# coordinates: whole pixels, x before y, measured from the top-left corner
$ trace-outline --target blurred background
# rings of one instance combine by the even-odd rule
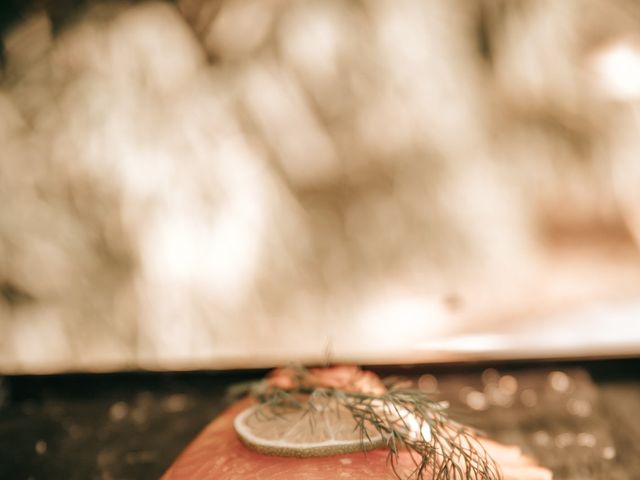
[[[1,373],[261,367],[290,362],[418,363],[469,359],[560,358],[640,355],[640,5],[630,0],[384,0],[380,1],[180,0],[175,2],[17,1],[3,2],[0,86],[0,369]]]

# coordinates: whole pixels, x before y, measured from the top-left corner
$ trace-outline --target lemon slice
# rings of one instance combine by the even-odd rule
[[[249,448],[262,454],[292,457],[302,457],[325,456],[349,453],[374,449],[384,445],[383,438],[372,425],[365,425],[367,436],[362,438],[360,429],[350,413],[345,407],[328,400],[324,402],[315,402],[312,407],[302,409],[298,408],[285,409],[280,407],[276,410],[267,405],[258,405],[248,408],[235,417],[234,427],[241,440]]]

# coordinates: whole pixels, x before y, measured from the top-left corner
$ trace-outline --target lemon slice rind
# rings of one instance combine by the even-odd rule
[[[319,442],[293,442],[286,440],[267,439],[254,434],[246,423],[247,419],[256,412],[262,405],[255,405],[244,410],[234,418],[234,429],[245,446],[252,450],[262,454],[277,456],[305,458],[310,457],[327,456],[367,451],[384,446],[384,441],[381,435],[370,435],[362,441],[359,437],[351,440],[343,440],[329,439]]]

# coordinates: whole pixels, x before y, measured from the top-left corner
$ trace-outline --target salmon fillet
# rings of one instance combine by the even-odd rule
[[[396,478],[386,464],[387,450],[376,450],[366,453],[359,453],[302,459],[286,457],[277,457],[259,454],[247,448],[239,439],[233,427],[234,417],[253,402],[245,400],[234,405],[216,419],[193,441],[164,475],[161,480],[182,480],[189,479],[212,480],[252,480],[285,479],[323,480],[345,478],[352,480],[388,479],[392,480]]]
[[[380,449],[365,453],[361,452],[323,457],[316,457],[303,459],[262,455],[247,448],[239,439],[233,427],[234,417],[254,402],[250,399],[245,399],[233,405],[205,428],[183,452],[163,476],[162,480],[300,480],[337,480],[341,479],[358,480],[393,480],[397,479],[387,461],[388,450]],[[548,480],[553,477],[548,470],[538,467],[516,447],[507,447],[488,440],[482,440],[483,444],[487,450],[499,464],[506,480]],[[409,452],[400,452],[399,465],[402,472],[410,472],[414,467]]]

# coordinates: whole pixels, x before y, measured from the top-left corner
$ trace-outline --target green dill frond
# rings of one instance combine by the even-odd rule
[[[371,444],[370,432],[375,431],[381,435],[389,451],[388,464],[399,480],[501,480],[502,476],[496,463],[489,455],[479,440],[477,432],[455,421],[448,416],[446,403],[433,401],[419,390],[405,387],[406,383],[390,385],[385,393],[377,395],[342,389],[306,386],[304,382],[305,370],[301,368],[297,373],[299,380],[292,389],[283,389],[272,386],[265,382],[260,382],[253,387],[252,392],[260,402],[269,406],[268,411],[277,416],[279,410],[301,410],[304,414],[318,408],[325,408],[328,403],[335,402],[336,411],[347,411],[355,422],[364,450],[367,444]],[[408,452],[414,465],[408,472],[405,465],[400,464],[400,453],[404,451]]]

